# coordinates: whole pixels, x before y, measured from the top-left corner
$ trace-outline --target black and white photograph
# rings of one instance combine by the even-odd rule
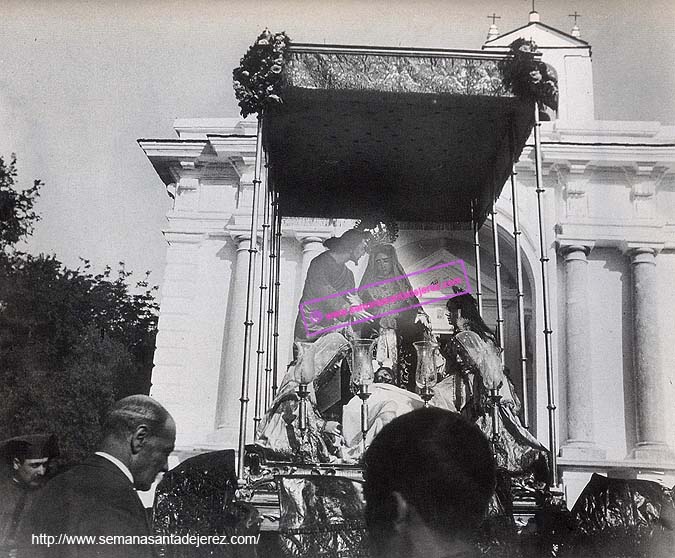
[[[668,558],[675,555],[675,6],[672,0],[333,0],[2,0],[0,31],[0,558]]]

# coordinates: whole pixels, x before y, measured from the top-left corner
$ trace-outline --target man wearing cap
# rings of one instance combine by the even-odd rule
[[[7,470],[0,480],[0,556],[6,555],[15,548],[15,539],[17,531],[29,507],[30,501],[46,479],[47,467],[50,459],[58,455],[58,447],[55,435],[45,434],[35,434],[16,437],[0,442],[0,454],[5,458]]]

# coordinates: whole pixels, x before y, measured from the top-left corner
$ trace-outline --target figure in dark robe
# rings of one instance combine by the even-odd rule
[[[275,398],[256,431],[256,444],[268,460],[306,462],[327,462],[338,458],[341,437],[339,423],[342,418],[342,406],[352,395],[349,390],[349,368],[345,358],[349,353],[349,342],[355,335],[350,325],[350,318],[357,319],[371,318],[371,314],[365,311],[350,312],[350,307],[359,305],[362,301],[355,292],[355,281],[353,273],[345,264],[350,261],[357,263],[365,253],[368,234],[352,228],[341,236],[328,239],[323,243],[328,250],[313,258],[308,269],[295,326],[296,349],[293,360],[282,380]],[[315,368],[308,386],[307,413],[307,430],[302,434],[299,429],[298,369],[306,364],[309,353]],[[312,342],[303,355],[296,350],[303,344]]]
[[[354,293],[347,293],[355,289],[355,281],[353,273],[345,264],[350,261],[357,263],[365,253],[368,234],[352,229],[340,236],[327,239],[323,245],[328,249],[314,258],[309,265],[299,306],[299,311],[296,321],[294,334],[295,340],[314,340],[324,330],[336,325],[348,323],[349,307],[359,302]],[[343,310],[345,315],[332,317],[330,316]],[[367,317],[368,313],[353,314],[358,317]]]

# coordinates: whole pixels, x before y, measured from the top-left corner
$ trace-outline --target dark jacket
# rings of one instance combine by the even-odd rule
[[[80,464],[53,478],[34,501],[19,535],[20,557],[79,558],[99,557],[114,558],[130,557],[147,558],[155,556],[153,545],[107,544],[103,537],[114,535],[145,537],[151,534],[149,521],[144,508],[130,481],[118,467],[103,457],[93,455]],[[78,544],[72,540],[68,542],[58,537],[85,535],[96,538],[96,544]],[[35,539],[41,535],[52,536],[56,543],[48,547],[44,540]]]
[[[10,476],[0,479],[0,558],[10,554],[10,550],[15,548],[15,538],[19,527],[23,522],[29,508],[31,500],[37,495],[38,491],[16,481]]]

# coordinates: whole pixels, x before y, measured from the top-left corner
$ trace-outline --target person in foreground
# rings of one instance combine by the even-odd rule
[[[366,522],[375,558],[473,558],[479,554],[474,539],[484,518],[495,487],[495,466],[490,445],[480,429],[457,414],[446,410],[431,407],[416,410],[396,418],[382,429],[365,454],[364,466],[366,509]]]
[[[98,451],[83,462],[49,481],[31,508],[25,530],[21,532],[19,556],[72,558],[99,557],[146,557],[155,556],[152,545],[142,544],[143,537],[151,534],[150,525],[144,508],[135,490],[148,490],[159,472],[168,470],[167,458],[174,448],[176,429],[174,421],[167,410],[149,396],[133,395],[114,403],[104,423],[102,440]],[[88,544],[58,544],[48,547],[38,539],[40,535],[62,536],[69,535],[93,537]],[[105,537],[116,536],[121,537],[109,544],[112,539]]]
[[[7,468],[4,475],[0,476],[0,557],[13,554],[15,550],[15,537],[33,498],[37,495],[45,482],[50,460],[59,454],[58,444],[54,434],[31,434],[16,437],[0,442],[0,457],[4,459]]]

